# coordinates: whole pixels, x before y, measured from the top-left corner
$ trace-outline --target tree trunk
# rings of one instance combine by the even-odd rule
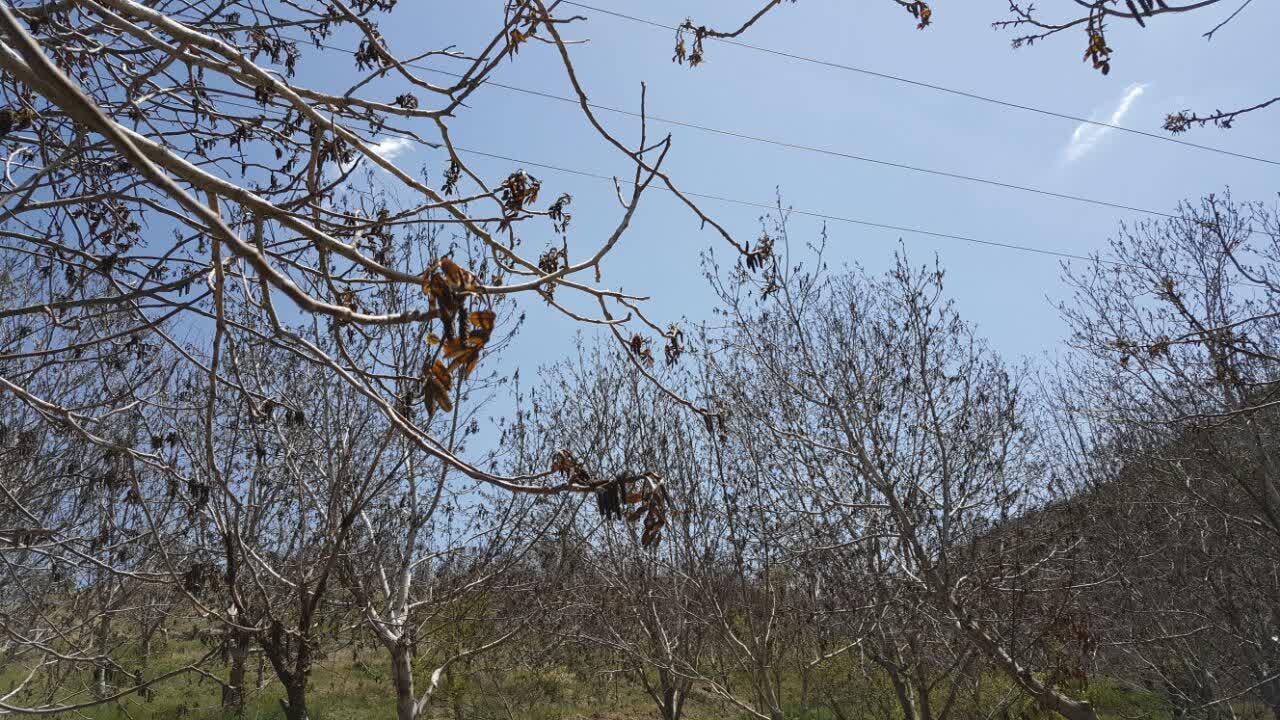
[[[228,687],[224,687],[222,695],[222,705],[224,712],[238,717],[243,715],[246,692],[246,671],[249,642],[248,636],[242,632],[231,630],[232,636],[229,640],[229,661],[230,665]]]
[[[681,712],[682,699],[680,691],[674,684],[669,683],[664,686],[662,695],[661,712],[663,720],[680,720]]]
[[[900,675],[896,668],[885,668],[894,689],[895,695],[898,701],[905,720],[917,720],[918,716],[914,698],[910,691],[910,689]]]
[[[1273,678],[1260,686],[1260,693],[1264,702],[1270,710],[1272,715],[1275,720],[1280,720],[1280,679]]]
[[[95,639],[97,651],[105,658],[109,653],[108,648],[110,638],[111,614],[104,612],[99,621]],[[107,666],[100,663],[95,669],[94,675],[96,692],[98,697],[106,697],[110,691],[110,675]]]
[[[807,718],[809,714],[810,698],[810,691],[812,667],[805,665],[800,672],[801,687],[800,696],[800,704],[802,715]]]
[[[301,683],[290,684],[286,688],[287,700],[283,698],[280,702],[287,720],[309,720],[306,704],[305,678]]]
[[[391,649],[392,661],[392,676],[396,694],[396,714],[397,720],[416,720],[416,701],[410,649],[407,645],[397,644]]]

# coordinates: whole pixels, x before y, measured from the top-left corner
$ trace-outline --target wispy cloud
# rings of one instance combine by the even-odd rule
[[[409,139],[401,137],[389,137],[368,146],[375,154],[387,160],[393,160],[404,153],[413,149],[413,143]],[[348,172],[356,162],[363,158],[359,156],[351,164],[339,163],[340,172]]]
[[[1077,161],[1098,145],[1102,139],[1112,132],[1113,128],[1089,123],[1081,123],[1074,130],[1070,140],[1064,151],[1064,162],[1069,164]],[[1103,121],[1110,125],[1120,125],[1138,98],[1145,92],[1147,85],[1142,83],[1135,83],[1128,87],[1110,114]],[[1092,119],[1099,119],[1096,112]]]

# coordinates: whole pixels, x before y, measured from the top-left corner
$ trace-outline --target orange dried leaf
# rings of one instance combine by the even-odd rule
[[[472,312],[469,317],[470,324],[477,329],[488,333],[492,331],[494,327],[496,319],[496,314],[492,311],[485,310]]]
[[[439,262],[442,275],[451,287],[457,291],[468,291],[473,290],[477,287],[474,276],[468,271],[459,266],[448,257],[444,257]]]
[[[432,415],[437,407],[447,412],[453,409],[452,403],[449,396],[452,382],[448,369],[441,361],[436,360],[434,364],[423,377],[424,400],[428,413]]]
[[[484,344],[484,338],[474,336],[463,339],[453,338],[445,342],[443,348],[445,357],[451,360],[447,369],[452,370],[461,367],[463,377],[467,377],[478,363],[480,352]]]

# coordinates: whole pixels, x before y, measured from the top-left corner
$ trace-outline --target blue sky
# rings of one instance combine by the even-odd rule
[[[1278,167],[955,97],[951,95],[710,42],[705,65],[694,69],[671,63],[673,33],[582,10],[588,19],[567,29],[580,77],[594,102],[635,110],[641,81],[647,83],[650,114],[751,134],[1145,208],[1171,212],[1177,202],[1230,187],[1237,199],[1275,200]],[[1189,107],[1201,111],[1251,104],[1277,94],[1275,30],[1280,29],[1280,6],[1255,2],[1210,42],[1200,37],[1236,6],[1158,18],[1146,28],[1111,23],[1112,72],[1104,77],[1081,61],[1085,36],[1079,29],[1015,51],[1008,35],[989,26],[1007,12],[1004,0],[935,3],[933,26],[922,32],[902,9],[888,0],[842,3],[805,0],[781,6],[750,31],[747,42],[1159,133],[1164,114]],[[654,123],[650,133],[671,131],[675,143],[666,168],[686,190],[767,202],[779,191],[797,209],[1080,254],[1101,248],[1120,222],[1144,218],[1139,214],[796,151]],[[1055,352],[1066,332],[1050,302],[1063,296],[1058,259],[840,223],[829,223],[830,260],[885,270],[900,238],[918,263],[939,255],[962,313],[1010,358]],[[659,321],[708,317],[711,297],[701,278],[697,253],[720,242],[670,197],[654,191],[646,197],[633,228],[604,266],[604,283],[652,296],[650,314]],[[591,131],[573,106],[492,88],[480,92],[451,126],[456,143],[491,153],[607,174],[627,172],[625,160]],[[502,2],[431,2],[402,2],[381,30],[401,56],[450,42],[465,47],[493,30]],[[570,248],[592,248],[619,215],[608,183],[527,167],[544,182],[542,199],[573,194]],[[753,12],[758,3],[593,0],[599,6],[674,25],[689,17],[726,27]],[[567,354],[576,326],[545,313],[539,300],[529,298],[530,325],[506,361],[528,371]],[[1230,132],[1208,128],[1181,136],[1195,142],[1280,160],[1280,112],[1261,111],[1243,119]],[[569,87],[551,47],[530,42],[495,80],[565,96]],[[706,201],[703,207],[744,240],[758,235],[760,210]],[[387,146],[404,167],[422,164],[438,179],[438,159],[424,148]],[[790,231],[798,241],[817,237],[821,221],[797,216]],[[472,157],[473,166],[499,179],[520,165]],[[608,126],[634,139],[637,121],[604,113]],[[525,248],[540,248],[552,240],[549,227],[525,234]],[[1047,0],[1048,9],[1070,5],[1066,0]]]

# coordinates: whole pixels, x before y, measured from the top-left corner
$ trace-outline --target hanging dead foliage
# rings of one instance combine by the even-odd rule
[[[648,338],[638,334],[633,335],[628,344],[628,347],[637,360],[646,368],[652,368],[654,364],[654,357],[651,349],[652,341]]]

